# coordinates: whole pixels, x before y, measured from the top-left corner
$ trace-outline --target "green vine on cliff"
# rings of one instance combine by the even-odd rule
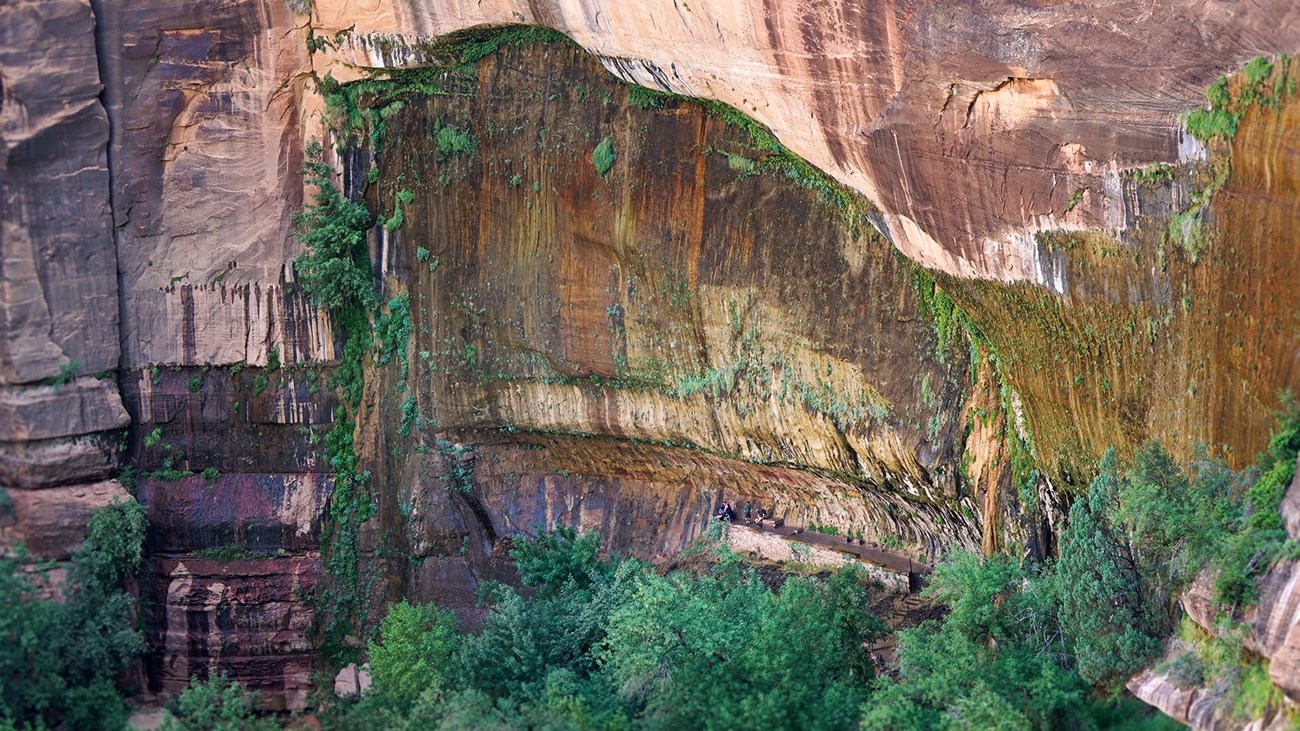
[[[1009,469],[1021,508],[1031,517],[1037,514],[1038,497],[1037,492],[1042,474],[1038,468],[1031,431],[1020,414],[1015,394],[992,342],[962,308],[951,298],[932,274],[915,264],[912,271],[912,283],[920,311],[931,323],[936,335],[936,352],[939,362],[945,362],[949,354],[964,341],[969,351],[970,383],[977,384],[981,367],[988,366],[990,376],[998,385],[997,407],[1003,415],[1002,441],[1005,464]]]
[[[365,355],[372,350],[374,339],[370,313],[376,305],[366,239],[373,218],[364,204],[349,200],[334,186],[332,170],[323,161],[323,149],[314,141],[307,149],[303,172],[307,184],[316,187],[314,201],[295,217],[299,240],[308,250],[294,262],[300,288],[309,300],[331,313],[343,337],[342,358],[327,384],[339,390],[341,403],[332,428],[323,441],[323,453],[332,470],[333,488],[322,537],[322,557],[331,584],[320,591],[318,611],[324,623],[323,650],[335,661],[346,655],[345,642],[354,625],[364,617],[369,592],[359,585],[358,569],[360,564],[359,529],[376,511],[366,488],[370,475],[361,468],[354,446],[354,415],[360,404],[363,386]]]

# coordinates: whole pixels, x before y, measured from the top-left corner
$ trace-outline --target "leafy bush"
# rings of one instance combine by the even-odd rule
[[[309,251],[296,259],[295,268],[305,293],[320,306],[330,310],[340,310],[351,306],[372,307],[375,298],[366,245],[366,234],[372,223],[372,217],[364,204],[348,200],[334,187],[332,170],[322,161],[323,151],[319,143],[313,142],[308,147],[303,169],[307,184],[317,187],[314,202],[294,217],[299,240]]]
[[[1086,500],[1077,500],[1070,510],[1068,526],[1061,536],[1060,560],[1057,565],[1062,628],[1076,655],[1079,675],[1089,683],[1116,687],[1159,652],[1160,615],[1143,590],[1143,578],[1131,544],[1111,518],[1117,499],[1119,483],[1113,450],[1103,460],[1100,474],[1093,482]],[[1096,611],[1099,606],[1107,607],[1107,612]]]
[[[0,719],[7,718],[19,726],[122,729],[127,711],[113,686],[114,677],[145,649],[142,635],[134,629],[135,609],[130,596],[122,589],[122,581],[136,572],[142,560],[145,525],[144,509],[135,502],[116,502],[93,513],[86,543],[73,554],[68,580],[67,597],[64,603],[38,598],[36,589],[21,566],[28,559],[24,553],[0,557],[0,686]]]
[[[1294,92],[1294,83],[1290,77],[1291,58],[1283,54],[1275,62],[1264,56],[1256,56],[1244,66],[1233,89],[1227,77],[1220,77],[1206,92],[1209,108],[1192,110],[1183,115],[1183,121],[1189,132],[1200,141],[1207,142],[1216,139],[1232,139],[1248,109],[1255,105],[1276,108],[1288,96]]]
[[[1295,472],[1296,458],[1300,448],[1300,408],[1289,397],[1284,400],[1283,410],[1278,416],[1278,425],[1267,449],[1260,456],[1257,463],[1259,477],[1245,490],[1233,515],[1233,521],[1215,552],[1214,566],[1217,570],[1216,592],[1220,601],[1232,604],[1249,604],[1258,600],[1257,579],[1264,574],[1287,544],[1287,535],[1282,526],[1280,504]]]
[[[552,532],[543,533],[534,539],[520,539],[515,541],[510,553],[520,574],[522,583],[527,586],[537,586],[542,593],[556,593],[589,587],[593,579],[593,572],[604,566],[599,557],[600,538],[598,533],[589,532],[578,535],[572,527],[559,525]]]
[[[474,155],[478,148],[478,143],[468,126],[464,129],[451,125],[446,125],[439,122],[436,127],[435,138],[439,154],[439,159],[444,161],[451,158],[460,156],[469,157]]]
[[[161,731],[271,731],[280,727],[273,718],[259,718],[255,713],[257,698],[255,693],[246,692],[241,684],[230,680],[223,674],[217,674],[204,681],[192,679],[190,684],[169,708],[169,713],[160,727]]]
[[[438,728],[692,728],[853,728],[874,671],[865,648],[883,629],[866,611],[867,597],[861,574],[849,568],[830,579],[792,578],[774,592],[729,554],[703,573],[677,572],[661,575],[645,563],[616,557],[600,559],[597,537],[566,529],[519,541],[514,550],[525,582],[538,588],[526,596],[496,584],[483,588],[490,612],[477,634],[458,634],[451,614],[428,606],[394,605],[383,624],[381,640],[369,648],[374,686],[340,725],[377,727]]]
[[[431,688],[447,688],[456,676],[451,665],[461,642],[454,615],[431,604],[413,606],[404,600],[390,608],[380,627],[380,641],[370,643],[368,653],[374,686],[386,701],[401,707],[416,702],[424,690]]]

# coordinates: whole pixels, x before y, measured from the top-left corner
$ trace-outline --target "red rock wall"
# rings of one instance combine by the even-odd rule
[[[1175,122],[1214,78],[1255,54],[1300,46],[1292,4],[990,5],[706,3],[687,11],[675,3],[317,3],[313,15],[292,17],[282,2],[14,2],[0,10],[0,482],[14,499],[0,534],[60,557],[78,543],[90,507],[128,493],[117,480],[124,428],[128,459],[142,472],[216,470],[216,479],[141,477],[137,488],[156,525],[150,579],[153,687],[174,692],[189,673],[226,667],[289,707],[300,703],[306,649],[294,635],[313,619],[295,589],[316,585],[320,519],[330,490],[315,442],[333,415],[321,378],[339,351],[326,318],[293,293],[291,214],[299,208],[302,141],[325,133],[309,72],[354,79],[363,67],[406,65],[430,36],[486,22],[536,22],[569,32],[615,74],[660,88],[727,101],[772,127],[785,144],[871,198],[889,241],[915,259],[958,276],[1029,282],[1010,287],[954,278],[949,287],[997,345],[1044,464],[1057,483],[1080,475],[1101,447],[1163,436],[1184,451],[1198,441],[1257,451],[1277,389],[1297,383],[1294,165],[1295,104],[1276,117],[1254,112],[1232,146],[1234,173],[1210,216],[1218,241],[1200,266],[1160,249],[1160,232],[1197,182],[1188,169],[1167,186],[1135,186],[1124,169],[1201,155]],[[1049,540],[1050,509],[1027,526],[1002,465],[997,381],[961,353],[935,354],[932,328],[918,313],[908,265],[868,230],[850,230],[810,192],[743,168],[761,160],[739,134],[687,104],[651,112],[633,108],[591,61],[566,50],[485,62],[469,99],[415,101],[393,124],[372,206],[388,214],[397,189],[417,192],[402,232],[376,238],[374,254],[388,296],[408,290],[415,306],[411,393],[396,394],[393,368],[373,372],[358,442],[376,476],[380,514],[365,535],[381,601],[407,593],[452,604],[469,620],[478,579],[509,576],[502,541],[515,531],[557,520],[606,528],[612,545],[655,555],[682,546],[718,495],[771,503],[794,518],[893,534],[919,553],[977,540],[988,550]],[[429,125],[441,115],[476,130],[480,153],[443,171],[430,156]],[[439,432],[473,449],[477,497],[446,490],[447,463],[430,445]],[[592,147],[608,134],[620,156],[607,181],[589,163]],[[1033,239],[1035,231],[1089,229],[1070,254]],[[306,53],[308,27],[322,37],[352,26],[334,52]],[[720,373],[737,380],[728,398],[684,387]],[[234,544],[258,556],[222,563],[196,554]],[[406,396],[415,398],[414,442],[398,433]]]

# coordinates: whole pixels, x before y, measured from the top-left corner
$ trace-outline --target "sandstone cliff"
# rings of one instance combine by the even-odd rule
[[[454,96],[411,97],[388,117],[382,149],[352,149],[337,160],[346,188],[389,217],[406,191],[405,226],[373,231],[372,258],[384,300],[406,295],[412,331],[402,359],[370,364],[357,434],[377,515],[359,536],[376,599],[405,593],[470,610],[477,580],[507,574],[499,541],[540,521],[602,526],[612,545],[654,556],[683,546],[719,494],[772,506],[794,519],[865,531],[927,556],[953,544],[1048,550],[1060,497],[1105,446],[1161,437],[1184,453],[1200,441],[1250,456],[1263,445],[1278,389],[1300,386],[1297,232],[1296,150],[1300,105],[1251,109],[1233,140],[1206,149],[1183,131],[1176,114],[1202,105],[1205,87],[1252,56],[1300,48],[1300,12],[1292,3],[1024,4],[827,4],[626,2],[318,2],[299,16],[278,0],[107,3],[60,0],[0,6],[0,207],[0,481],[13,499],[0,534],[58,558],[77,543],[88,510],[128,492],[116,478],[125,454],[155,525],[148,595],[152,688],[172,692],[199,668],[226,667],[291,708],[302,704],[311,652],[302,635],[316,618],[301,597],[322,578],[318,555],[333,484],[319,445],[337,406],[324,381],[342,352],[331,321],[294,292],[292,218],[304,199],[299,169],[306,140],[332,138],[318,82],[440,62],[440,35],[486,24],[531,23],[561,30],[594,55],[565,47],[517,50],[483,61]],[[726,102],[769,127],[784,145],[866,198],[856,221],[798,182],[762,169],[772,151],[698,106],[677,100],[643,109],[611,75],[656,89]],[[914,261],[932,269],[984,339],[984,352],[933,323]],[[1179,245],[1168,224],[1207,191],[1205,247]],[[472,135],[479,149],[467,158],[440,154],[433,136],[448,126]],[[617,159],[603,175],[591,155],[607,137]],[[1014,470],[1012,450],[1024,447],[1042,468]],[[373,153],[380,176],[366,189]]]

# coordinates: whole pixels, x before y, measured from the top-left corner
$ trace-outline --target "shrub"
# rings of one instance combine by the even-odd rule
[[[384,701],[400,706],[415,702],[426,688],[450,688],[453,680],[452,661],[459,647],[459,637],[455,617],[451,612],[431,604],[413,605],[404,600],[390,608],[381,624],[379,641],[370,643],[368,653],[374,686]]]
[[[121,729],[126,711],[113,686],[114,677],[145,649],[142,635],[133,628],[136,611],[130,596],[122,589],[122,581],[136,572],[142,560],[145,525],[144,509],[134,501],[112,503],[91,515],[86,543],[73,554],[68,576],[67,598],[64,603],[39,598],[22,565],[28,558],[21,550],[14,555],[0,556],[0,677],[5,685],[0,697],[0,719],[9,719],[19,727],[60,727],[84,729]]]
[[[308,253],[297,258],[295,267],[304,292],[321,307],[330,310],[339,310],[351,306],[371,307],[374,302],[374,292],[366,245],[366,233],[372,224],[372,216],[363,204],[348,200],[334,187],[332,170],[322,161],[323,151],[318,141],[308,145],[303,171],[309,185],[315,186],[317,190],[313,203],[295,216],[299,241],[308,249]]]
[[[592,153],[592,161],[598,173],[603,177],[607,177],[617,159],[617,155],[614,149],[612,138],[606,135],[598,144]]]
[[[255,713],[257,694],[246,691],[240,683],[230,680],[223,674],[217,674],[204,681],[192,678],[191,683],[168,709],[169,714],[160,727],[161,731],[270,731],[280,727],[272,718],[258,718]]]
[[[451,158],[460,156],[469,157],[474,155],[478,148],[478,143],[469,127],[462,129],[455,126],[440,123],[436,126],[435,136],[437,147],[439,151],[439,159],[444,161]]]

